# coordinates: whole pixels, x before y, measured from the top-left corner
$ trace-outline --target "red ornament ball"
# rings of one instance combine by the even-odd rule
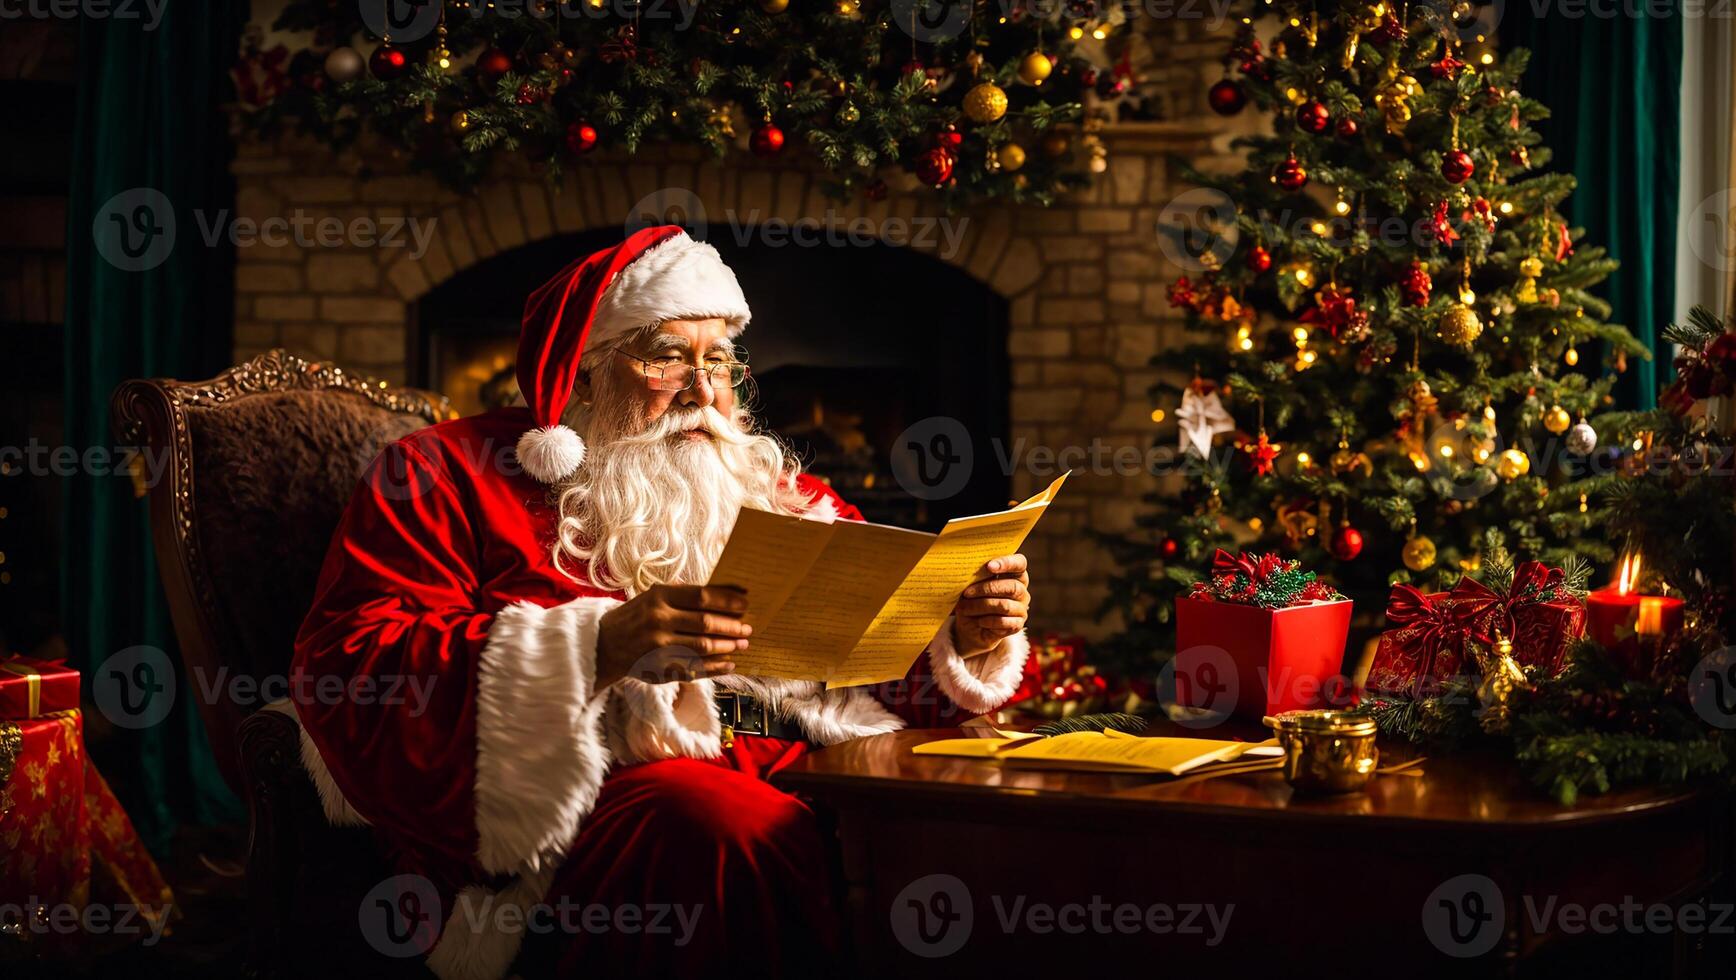
[[[498,48],[490,48],[482,53],[476,62],[477,68],[481,75],[491,80],[496,79],[512,70],[513,66],[511,57],[505,52]]]
[[[1443,158],[1440,170],[1443,177],[1452,184],[1461,184],[1474,174],[1474,164],[1470,155],[1466,151],[1454,149],[1448,152]]]
[[[374,50],[369,59],[369,67],[372,74],[381,81],[392,81],[403,75],[407,67],[408,59],[402,49],[383,43]]]
[[[1424,266],[1419,262],[1413,261],[1402,275],[1399,285],[1405,303],[1411,306],[1422,307],[1429,305],[1432,288],[1432,279]]]
[[[1266,272],[1272,266],[1272,258],[1268,250],[1259,245],[1253,245],[1244,256],[1245,267],[1256,274]]]
[[[1175,539],[1166,537],[1159,545],[1159,551],[1161,556],[1165,559],[1174,559],[1179,553],[1179,544]]]
[[[546,98],[547,93],[537,86],[528,81],[520,84],[516,92],[516,100],[518,104],[527,106],[538,103]]]
[[[1324,134],[1331,126],[1332,121],[1328,108],[1318,101],[1310,101],[1298,106],[1295,115],[1297,126],[1306,132],[1317,135]]]
[[[1292,152],[1274,169],[1273,179],[1276,184],[1286,191],[1296,191],[1302,188],[1307,182],[1307,173]]]
[[[917,158],[915,169],[917,177],[928,186],[939,187],[945,184],[952,178],[955,161],[955,155],[946,147],[936,147],[925,152]]]
[[[1231,116],[1240,112],[1245,106],[1248,100],[1247,94],[1240,83],[1230,79],[1223,79],[1211,86],[1208,92],[1208,103],[1213,111],[1224,116]]]
[[[594,149],[598,142],[600,136],[594,126],[582,121],[576,121],[568,125],[565,134],[565,140],[568,150],[575,155],[582,155]]]
[[[1359,132],[1359,125],[1355,119],[1347,116],[1339,119],[1336,124],[1336,136],[1346,139],[1354,138]]]
[[[778,155],[783,150],[786,140],[785,132],[774,123],[766,122],[754,130],[750,139],[750,149],[757,157],[768,158]]]
[[[1334,534],[1330,543],[1330,551],[1335,558],[1341,561],[1349,561],[1355,559],[1364,548],[1364,536],[1359,530],[1348,525],[1342,525]]]

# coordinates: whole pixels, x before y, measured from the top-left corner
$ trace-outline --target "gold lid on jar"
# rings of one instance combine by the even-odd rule
[[[1372,716],[1366,714],[1333,709],[1316,709],[1285,712],[1268,720],[1269,725],[1280,734],[1291,732],[1317,734],[1331,734],[1349,736],[1366,736],[1376,734],[1376,724]]]

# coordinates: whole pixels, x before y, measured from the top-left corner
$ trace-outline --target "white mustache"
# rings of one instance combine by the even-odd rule
[[[731,443],[741,443],[745,434],[712,406],[700,408],[668,409],[636,433],[620,437],[617,441],[630,445],[658,443],[691,430],[699,430]]]

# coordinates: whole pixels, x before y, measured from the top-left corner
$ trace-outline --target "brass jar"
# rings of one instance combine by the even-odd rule
[[[1302,710],[1287,712],[1268,720],[1285,752],[1283,775],[1293,788],[1302,793],[1340,793],[1360,791],[1373,777],[1380,756],[1375,744],[1376,724],[1370,716],[1336,710]]]

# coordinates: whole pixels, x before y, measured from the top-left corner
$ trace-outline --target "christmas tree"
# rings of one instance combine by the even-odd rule
[[[1056,127],[1081,120],[1083,93],[1118,94],[1130,84],[1127,66],[1100,70],[1074,44],[1089,30],[1107,52],[1126,39],[1126,18],[1088,1],[1054,5],[927,0],[843,0],[793,5],[787,0],[724,0],[658,6],[630,0],[526,0],[497,6],[480,0],[442,0],[418,6],[291,0],[273,25],[277,30],[312,33],[307,47],[295,52],[249,117],[264,135],[288,125],[341,149],[370,132],[412,163],[461,188],[475,184],[502,156],[517,156],[552,174],[609,147],[632,153],[649,144],[696,144],[720,158],[737,151],[768,158],[799,151],[830,173],[833,192],[877,199],[904,173],[940,192],[951,205],[982,197],[1043,204],[1106,168],[1104,144],[1088,119],[1080,133]]]
[[[1596,413],[1608,407],[1613,374],[1646,351],[1588,290],[1616,268],[1601,249],[1579,241],[1556,210],[1575,185],[1572,176],[1542,172],[1550,156],[1530,126],[1548,110],[1519,91],[1527,53],[1496,51],[1439,4],[1295,3],[1257,3],[1226,52],[1225,77],[1208,92],[1213,109],[1231,115],[1249,106],[1272,115],[1272,135],[1242,139],[1247,169],[1224,177],[1192,173],[1206,219],[1182,239],[1191,267],[1170,289],[1171,303],[1185,312],[1191,342],[1154,359],[1174,381],[1155,387],[1156,406],[1176,416],[1187,457],[1178,486],[1156,493],[1135,532],[1106,540],[1125,570],[1113,580],[1106,608],[1122,613],[1125,631],[1103,646],[1098,660],[1135,675],[1149,674],[1173,647],[1173,600],[1204,573],[1215,548],[1271,550],[1296,557],[1350,597],[1372,626],[1393,582],[1443,588],[1499,550],[1548,562],[1609,561],[1622,544],[1599,532],[1610,486],[1590,479],[1611,461],[1597,454]],[[1263,44],[1256,28],[1275,17],[1280,30]]]

